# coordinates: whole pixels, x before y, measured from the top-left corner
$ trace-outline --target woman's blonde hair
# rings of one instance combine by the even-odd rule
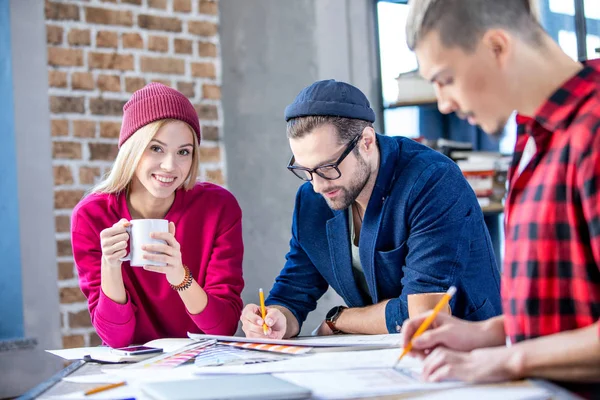
[[[159,129],[171,122],[183,122],[183,121],[172,119],[162,119],[148,124],[138,130],[128,139],[123,144],[120,148],[114,163],[111,169],[105,176],[102,181],[91,189],[89,193],[98,193],[113,194],[122,192],[128,189],[134,176],[138,165],[147,147],[155,136]],[[187,190],[193,188],[196,182],[197,178],[199,162],[198,141],[197,137],[191,126],[184,122],[192,134],[193,140],[192,164],[187,177],[182,187]]]

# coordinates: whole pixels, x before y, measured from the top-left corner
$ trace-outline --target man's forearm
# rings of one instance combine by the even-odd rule
[[[386,324],[385,309],[389,300],[384,301],[374,305],[360,308],[348,308],[343,311],[338,318],[335,324],[337,329],[345,333],[356,334],[387,334],[388,332]]]
[[[565,381],[584,382],[600,382],[600,339],[598,335],[599,329],[598,323],[588,327],[547,336],[519,343],[509,349],[514,355],[514,367],[520,377],[533,377]]]
[[[282,312],[286,319],[286,331],[284,337],[286,339],[297,336],[300,330],[298,321],[294,315],[290,310],[283,306],[277,305],[270,306],[278,309]]]

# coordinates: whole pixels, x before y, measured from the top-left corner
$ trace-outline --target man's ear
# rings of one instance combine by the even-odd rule
[[[513,50],[514,43],[513,42],[513,37],[506,31],[502,29],[491,29],[485,33],[482,39],[483,43],[499,65],[500,66],[504,66],[508,60],[510,52]]]
[[[362,137],[360,141],[360,145],[368,152],[372,151],[376,145],[376,134],[373,128],[371,127],[365,127],[362,133]]]

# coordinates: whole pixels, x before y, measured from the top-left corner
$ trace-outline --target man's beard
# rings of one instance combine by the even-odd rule
[[[328,192],[339,190],[339,196],[333,201],[324,196],[325,199],[329,207],[334,210],[342,210],[347,209],[350,205],[354,203],[365,187],[371,175],[371,172],[367,164],[360,154],[357,154],[358,166],[357,171],[353,177],[348,187],[333,187],[326,190]]]

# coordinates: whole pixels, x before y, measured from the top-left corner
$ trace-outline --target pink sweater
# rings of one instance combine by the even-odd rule
[[[244,285],[242,274],[243,245],[242,241],[241,210],[233,195],[223,188],[207,183],[198,183],[191,191],[177,190],[174,202],[165,219],[174,222],[176,227],[176,239],[180,243],[183,263],[189,268],[194,278],[207,294],[209,303],[200,314],[193,315],[188,312],[178,293],[172,289],[163,274],[147,271],[139,267],[131,267],[127,261],[123,263],[122,270],[127,299],[125,304],[115,303],[101,291],[101,259],[100,232],[123,218],[131,219],[124,195],[92,194],[83,199],[73,211],[71,226],[73,253],[79,276],[80,289],[87,298],[92,323],[101,339],[110,347],[121,347],[167,337],[186,337],[187,332],[227,335],[233,335],[236,330],[242,307],[241,292]]]

